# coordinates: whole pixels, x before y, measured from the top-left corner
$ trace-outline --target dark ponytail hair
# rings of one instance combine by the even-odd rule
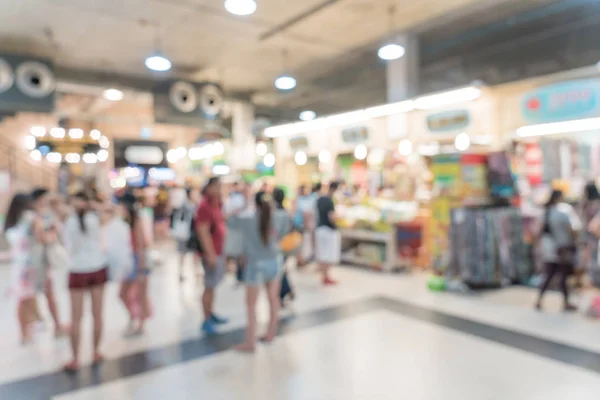
[[[130,193],[125,193],[120,199],[120,203],[126,208],[127,212],[127,221],[132,230],[136,223],[137,219],[137,215],[136,204],[137,200],[135,196]]]
[[[259,232],[265,246],[269,246],[269,234],[271,223],[271,216],[272,212],[270,203],[267,199],[267,194],[263,191],[261,191],[256,194],[255,199],[255,203],[259,211]]]
[[[87,211],[87,206],[85,207],[77,210],[77,214],[80,226],[81,231],[84,233],[86,232],[85,220],[85,216],[88,210]],[[82,191],[83,192],[79,192],[73,196],[77,199],[87,202],[89,202],[89,198],[86,193]]]
[[[22,193],[14,194],[9,207],[6,216],[4,227],[5,232],[9,229],[17,225],[19,221],[25,212],[26,211],[31,209],[31,197],[28,195]]]
[[[563,196],[563,195],[562,191],[558,190],[553,190],[550,195],[549,199],[545,205],[546,210],[547,209],[559,203]]]

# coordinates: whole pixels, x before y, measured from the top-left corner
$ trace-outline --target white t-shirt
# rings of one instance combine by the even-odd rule
[[[96,213],[88,212],[84,215],[85,233],[81,228],[79,218],[76,214],[72,214],[68,219],[65,225],[64,234],[65,246],[69,255],[69,271],[76,273],[90,273],[99,271],[106,267],[108,261],[103,248],[103,242],[100,219]]]

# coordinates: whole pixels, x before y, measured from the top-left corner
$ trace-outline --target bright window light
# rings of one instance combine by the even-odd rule
[[[564,133],[569,133],[596,130],[600,130],[600,118],[590,118],[588,119],[572,120],[568,121],[535,125],[524,126],[517,129],[516,133],[518,137],[530,137],[555,134]]]
[[[55,127],[50,130],[50,135],[55,138],[60,139],[64,138],[65,136],[65,129],[59,127]]]
[[[481,94],[481,90],[473,86],[468,87],[435,94],[418,97],[415,101],[415,108],[424,110],[471,101],[478,99]]]
[[[224,6],[226,10],[232,14],[240,16],[247,16],[252,14],[256,12],[257,8],[257,4],[255,0],[225,0]]]
[[[36,137],[44,137],[46,134],[46,128],[42,126],[34,126],[30,128],[30,134]]]
[[[455,139],[455,148],[459,151],[463,151],[467,150],[470,146],[471,142],[470,138],[468,134],[464,132],[458,134]]]
[[[268,153],[266,154],[265,155],[263,161],[264,166],[271,168],[275,165],[276,160],[274,154],[272,153]]]
[[[84,135],[84,133],[82,129],[76,128],[71,128],[73,129],[69,129],[68,134],[70,138],[75,139],[82,139]]]
[[[123,99],[124,95],[124,93],[120,90],[112,88],[111,88],[104,90],[103,95],[103,96],[106,100],[113,101],[119,101]]]
[[[398,151],[400,155],[404,156],[408,156],[412,153],[413,149],[413,145],[411,141],[407,139],[403,139],[399,144],[398,147]]]
[[[107,161],[109,156],[109,152],[107,150],[103,149],[100,149],[97,154],[97,158],[99,162],[103,162]]]
[[[295,88],[297,83],[296,79],[295,78],[291,76],[284,75],[282,76],[281,76],[275,80],[275,87],[280,90],[290,90]]]
[[[147,68],[153,71],[162,72],[170,70],[172,65],[170,60],[161,55],[157,53],[151,56],[150,56],[145,60],[145,64]]]
[[[303,121],[311,121],[315,119],[316,118],[316,114],[315,112],[310,110],[308,110],[301,112],[299,115],[299,119]]]
[[[361,144],[357,146],[356,147],[354,151],[354,155],[357,160],[363,160],[367,158],[368,151],[366,146],[362,144]]]
[[[383,46],[378,50],[378,54],[379,58],[387,61],[396,60],[402,58],[405,54],[405,48],[400,45],[395,43],[391,43]]]
[[[307,155],[306,153],[302,151],[299,151],[295,153],[295,155],[294,159],[296,164],[300,166],[305,165],[307,162]]]
[[[90,133],[90,139],[98,141],[102,136],[102,135],[100,131],[96,129],[93,129]]]
[[[264,156],[267,154],[268,150],[266,143],[262,142],[260,142],[256,144],[256,154],[259,156]]]

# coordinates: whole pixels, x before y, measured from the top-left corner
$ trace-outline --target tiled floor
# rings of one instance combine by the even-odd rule
[[[290,320],[289,329],[270,347],[261,347],[255,356],[242,356],[227,350],[238,337],[244,324],[243,293],[229,277],[219,292],[218,311],[232,318],[220,343],[209,343],[201,339],[198,328],[201,316],[198,304],[198,289],[189,265],[187,282],[180,287],[173,256],[169,253],[166,264],[153,273],[151,288],[154,316],[144,337],[126,340],[122,334],[126,324],[126,314],[117,300],[117,288],[113,284],[108,288],[105,313],[107,322],[104,349],[108,362],[97,376],[87,369],[79,378],[70,378],[56,372],[69,355],[67,340],[54,340],[49,331],[39,333],[33,346],[19,347],[13,301],[0,302],[0,397],[9,390],[15,400],[15,388],[24,388],[22,394],[26,400],[27,384],[55,388],[56,399],[157,399],[161,398],[260,399],[543,399],[547,400],[570,398],[585,400],[600,393],[600,374],[593,364],[600,366],[600,323],[557,312],[558,298],[552,293],[548,299],[548,312],[538,313],[531,308],[536,293],[528,289],[514,288],[473,296],[429,293],[425,287],[425,277],[421,275],[384,275],[353,269],[338,268],[335,272],[342,282],[338,287],[323,289],[312,272],[293,273],[293,279],[299,296],[294,306],[297,319]],[[55,280],[64,317],[68,321],[68,301],[64,284],[65,271],[57,271]],[[91,341],[87,319],[82,353],[89,357]],[[372,299],[381,299],[400,305],[395,309],[383,307]],[[6,281],[9,269],[0,267],[0,282]],[[261,321],[267,318],[264,297],[260,309]],[[137,360],[132,371],[124,368],[130,360]],[[48,399],[48,392],[33,398]]]

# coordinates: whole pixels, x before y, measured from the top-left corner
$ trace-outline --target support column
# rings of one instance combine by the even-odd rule
[[[405,49],[405,55],[401,58],[397,60],[387,61],[387,99],[388,103],[398,102],[412,98],[419,94],[419,51],[417,38],[415,36],[401,35],[395,38],[396,43],[401,44]],[[392,140],[398,140],[411,137],[407,124],[406,114],[399,114],[388,117],[388,138]]]
[[[254,169],[256,166],[256,157],[255,148],[256,142],[251,130],[254,119],[254,108],[252,104],[245,102],[235,102],[233,105],[232,130],[232,144],[231,153],[229,157],[228,162],[233,172],[243,170]]]

